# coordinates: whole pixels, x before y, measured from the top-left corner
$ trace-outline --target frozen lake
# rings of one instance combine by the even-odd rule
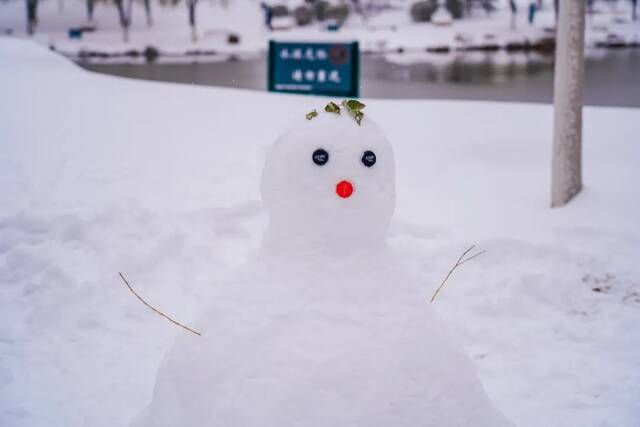
[[[475,52],[462,55],[436,55],[416,57],[409,53],[384,56],[366,55],[362,57],[361,97],[387,98],[456,99],[547,103],[552,102],[553,71],[552,58],[534,54],[481,53]],[[226,60],[214,62],[149,63],[79,63],[83,67],[93,71],[132,78],[194,84],[266,90],[266,58],[263,56],[239,60]],[[585,103],[589,105],[640,107],[640,49],[622,49],[618,50],[597,50],[590,52],[587,62]]]

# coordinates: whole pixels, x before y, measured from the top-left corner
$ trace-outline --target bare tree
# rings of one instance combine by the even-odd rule
[[[87,0],[86,4],[87,8],[87,17],[88,21],[93,21],[93,18],[95,6],[95,0]]]
[[[124,0],[114,0],[118,12],[120,24],[123,31],[123,38],[124,42],[129,42],[129,30],[131,22],[132,8],[132,0],[127,0],[126,10],[125,7]]]
[[[582,189],[581,156],[582,134],[582,117],[584,74],[584,43],[585,21],[585,0],[563,0],[559,6],[559,18],[557,27],[554,82],[554,128],[552,162],[551,206],[556,207],[564,205],[574,197]]]
[[[151,9],[151,0],[144,0],[144,6],[146,19],[146,23],[148,27],[151,27],[153,24]]]
[[[514,30],[516,29],[517,9],[517,5],[515,1],[516,0],[509,0],[509,5],[511,13],[510,29]]]
[[[27,19],[26,30],[28,35],[34,35],[36,27],[38,22],[37,15],[38,0],[26,0],[26,15]]]
[[[187,0],[187,4],[189,13],[189,24],[191,28],[191,37],[193,42],[196,42],[198,38],[197,34],[196,21],[196,10],[197,0]]]
[[[360,16],[362,23],[366,25],[368,16],[365,10],[365,6],[362,4],[362,0],[351,0],[352,7],[356,14]]]

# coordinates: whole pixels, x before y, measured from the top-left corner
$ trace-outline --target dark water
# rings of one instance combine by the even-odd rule
[[[433,56],[421,62],[406,65],[398,63],[407,58],[401,54],[388,59],[382,56],[362,56],[361,96],[377,98],[456,99],[552,103],[553,71],[552,58],[537,54],[473,53],[458,57],[446,56]],[[132,78],[194,84],[266,90],[266,61],[264,57],[231,61],[176,63],[79,63],[85,68],[93,71]],[[600,50],[589,53],[586,65],[585,103],[589,105],[640,107],[640,49],[621,49],[617,50]]]

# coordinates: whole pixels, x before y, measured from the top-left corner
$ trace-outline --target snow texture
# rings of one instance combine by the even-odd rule
[[[510,425],[487,398],[470,360],[426,302],[421,285],[406,274],[395,261],[384,242],[395,201],[393,151],[378,127],[367,116],[359,127],[349,114],[324,113],[309,122],[302,115],[277,141],[267,155],[261,193],[271,216],[264,245],[256,259],[241,268],[241,275],[222,287],[196,325],[204,337],[183,336],[178,339],[159,369],[152,403],[135,427],[201,426],[470,426],[496,427]],[[354,184],[355,192],[344,199],[335,193],[336,184],[344,179]],[[329,162],[316,166],[311,157],[319,147],[329,152]],[[369,150],[377,154],[377,162],[369,168],[361,162],[362,152]]]
[[[34,43],[0,37],[0,270],[0,425],[14,427],[126,427],[150,400],[161,359],[175,339],[196,339],[153,313],[132,296],[117,277],[120,270],[147,300],[188,325],[238,269],[258,251],[269,220],[258,189],[268,147],[288,122],[324,105],[326,99],[135,81],[88,73]],[[548,209],[553,109],[549,106],[471,102],[366,100],[366,119],[373,116],[394,145],[397,202],[387,241],[400,264],[419,280],[425,302],[459,255],[472,243],[489,252],[458,270],[431,306],[464,346],[490,398],[519,426],[636,426],[640,415],[639,325],[640,321],[640,193],[634,187],[640,180],[639,158],[640,110],[586,107],[584,111],[584,190],[564,208]],[[396,327],[381,317],[386,333]],[[359,325],[347,324],[351,335]],[[284,268],[279,274],[298,274]],[[384,312],[384,301],[375,303]]]

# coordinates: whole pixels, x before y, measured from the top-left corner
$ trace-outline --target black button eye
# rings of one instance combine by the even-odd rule
[[[329,154],[326,150],[322,149],[318,149],[313,152],[312,159],[315,164],[321,166],[325,165],[328,162],[329,158]]]
[[[363,164],[367,167],[372,167],[376,162],[376,156],[374,152],[372,151],[365,151],[362,156],[361,160]]]

